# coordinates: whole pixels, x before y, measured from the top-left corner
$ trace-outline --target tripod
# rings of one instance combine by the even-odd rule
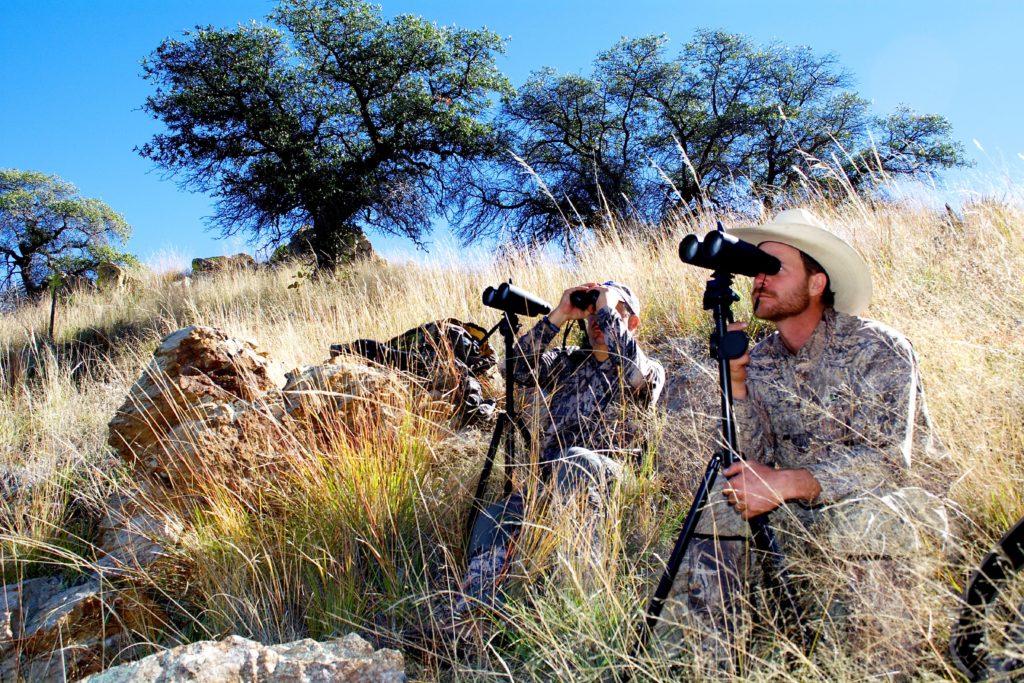
[[[529,449],[530,437],[528,430],[521,417],[517,415],[514,400],[513,359],[513,345],[520,326],[517,314],[505,311],[500,322],[487,333],[484,342],[498,329],[504,338],[505,366],[505,411],[500,414],[495,425],[466,525],[467,551],[479,513],[483,507],[482,502],[492,470],[495,458],[506,429],[513,428],[519,433],[527,450]],[[506,451],[505,456],[505,473],[504,496],[508,497],[512,491],[512,468],[515,461],[515,432],[505,438]]]
[[[703,475],[692,504],[686,516],[665,570],[648,607],[645,620],[639,625],[634,655],[643,650],[658,620],[720,470],[729,467],[739,458],[733,406],[729,360],[741,357],[746,351],[748,341],[745,332],[727,330],[727,324],[732,321],[731,305],[740,298],[731,290],[733,274],[723,270],[715,270],[705,289],[703,307],[713,312],[715,327],[710,339],[710,355],[717,359],[721,402],[721,425],[724,449],[713,454]],[[749,520],[755,547],[765,560],[767,581],[781,608],[781,615],[794,626],[805,651],[809,642],[795,600],[789,575],[775,535],[765,514]]]

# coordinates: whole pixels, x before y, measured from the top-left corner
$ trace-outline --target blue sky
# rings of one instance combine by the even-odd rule
[[[722,29],[748,35],[761,42],[776,41],[834,53],[855,78],[857,91],[873,101],[881,114],[904,102],[920,111],[945,114],[977,168],[949,179],[949,198],[955,202],[967,191],[996,193],[1006,176],[1021,177],[1024,149],[1021,31],[1024,26],[1024,1],[844,1],[633,0],[620,2],[564,0],[520,0],[516,2],[384,0],[384,14],[415,13],[441,24],[489,28],[511,39],[500,66],[517,86],[535,69],[550,65],[562,71],[588,73],[594,56],[623,37],[665,32],[676,46],[686,42],[697,28]],[[203,228],[212,206],[208,197],[182,191],[133,151],[160,128],[139,109],[150,89],[140,76],[139,61],[162,41],[196,25],[230,26],[265,16],[275,3],[258,0],[4,0],[0,9],[0,167],[30,169],[58,175],[78,186],[84,195],[101,199],[123,214],[135,230],[128,249],[147,261],[166,251],[186,258],[231,253],[248,248],[243,239],[222,240]],[[399,258],[413,252],[405,243],[371,234],[371,242],[386,255]]]

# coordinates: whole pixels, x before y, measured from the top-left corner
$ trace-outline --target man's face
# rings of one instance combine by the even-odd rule
[[[779,272],[774,275],[759,274],[755,277],[752,297],[754,304],[754,314],[761,319],[776,322],[798,315],[806,310],[811,302],[811,286],[810,277],[805,268],[799,250],[793,247],[775,242],[765,242],[758,245],[762,250],[779,259],[782,265]]]
[[[591,347],[596,348],[606,346],[606,341],[603,333],[597,323],[597,315],[595,313],[587,316],[586,321],[588,337]],[[629,324],[630,318],[630,313],[624,302],[619,301],[615,308],[618,314]]]

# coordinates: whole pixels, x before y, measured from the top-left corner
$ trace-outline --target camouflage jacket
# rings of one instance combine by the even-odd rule
[[[589,348],[569,347],[544,351],[560,330],[545,317],[519,339],[514,354],[513,376],[516,383],[544,391],[544,409],[550,418],[539,437],[540,462],[547,463],[558,458],[565,449],[576,446],[596,451],[623,450],[634,446],[636,412],[655,403],[665,383],[665,372],[661,364],[645,355],[621,318],[608,306],[597,311],[597,321],[609,348],[609,357],[603,362],[598,362]]]
[[[944,453],[933,434],[915,354],[907,338],[883,324],[828,310],[806,344],[795,354],[787,350],[777,332],[757,345],[751,352],[747,383],[748,399],[734,401],[741,454],[783,468],[805,468],[817,479],[822,491],[815,504],[832,504],[857,495],[880,495],[907,484],[912,462],[916,469],[940,468]]]

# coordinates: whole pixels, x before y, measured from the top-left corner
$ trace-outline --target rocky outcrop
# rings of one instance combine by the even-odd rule
[[[32,579],[0,588],[0,681],[73,680],[101,669],[110,658],[124,650],[146,627],[146,623],[161,612],[154,604],[132,593],[109,591],[95,578],[76,586],[66,587],[58,577]]]
[[[327,246],[335,266],[343,266],[375,258],[376,254],[370,242],[361,231],[340,232]],[[287,244],[276,249],[270,260],[271,266],[292,261],[299,261],[312,264],[318,260],[313,247],[314,239],[312,225],[302,227],[292,235]]]
[[[250,254],[240,253],[232,256],[218,256],[193,259],[191,264],[193,277],[198,276],[213,275],[248,270],[254,270],[258,267],[256,261]]]
[[[133,386],[128,397],[111,421],[108,443],[128,462],[172,488],[189,487],[200,472],[205,478],[211,470],[222,472],[227,477],[244,476],[246,470],[264,464],[268,453],[272,453],[280,435],[276,420],[282,413],[278,391],[285,383],[284,369],[250,342],[233,338],[216,329],[196,326],[182,329],[168,336],[156,351],[153,360]]]
[[[356,635],[351,634],[336,640],[320,643],[309,639],[286,644],[268,646],[237,636],[231,636],[220,642],[206,641],[183,646],[144,658],[136,662],[115,667],[85,679],[89,683],[155,683],[168,681],[185,681],[197,683],[236,683],[249,682],[270,683],[329,682],[364,683],[405,683],[404,660],[399,652],[387,649],[374,651],[371,645]]]

